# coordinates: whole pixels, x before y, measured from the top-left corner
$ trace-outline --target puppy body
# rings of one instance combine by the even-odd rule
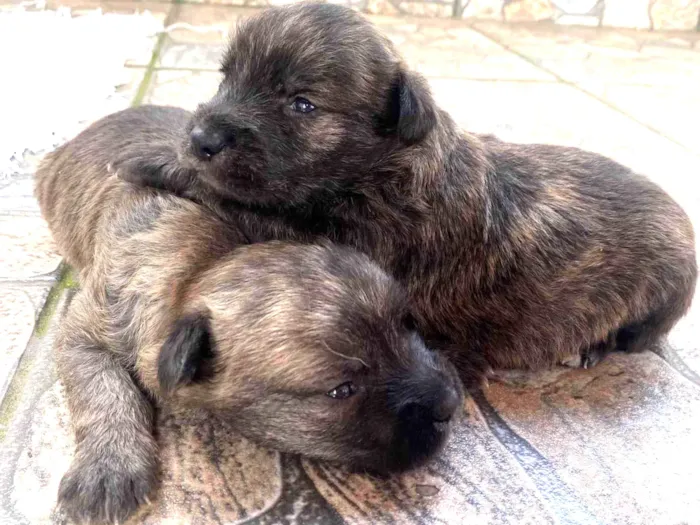
[[[519,145],[460,131],[447,113],[438,109],[423,79],[406,68],[390,43],[359,15],[339,6],[310,4],[268,10],[241,25],[223,61],[224,79],[217,95],[198,109],[189,125],[190,138],[174,144],[166,178],[156,170],[121,173],[130,180],[162,187],[207,204],[223,216],[231,212],[250,240],[327,238],[365,252],[406,286],[421,332],[456,350],[465,377],[478,376],[487,366],[541,368],[580,353],[584,364],[590,364],[612,349],[636,351],[656,342],[689,309],[697,275],[693,228],[683,210],[656,185],[610,159],[574,148],[543,145]]]
[[[152,432],[152,399],[209,410],[234,422],[243,435],[273,448],[385,471],[409,468],[431,457],[444,443],[452,416],[461,404],[462,393],[455,369],[442,357],[427,349],[418,335],[405,326],[406,298],[403,289],[367,257],[348,248],[276,242],[248,245],[246,235],[202,206],[174,196],[129,185],[114,175],[145,146],[167,142],[188,116],[182,109],[148,107],[128,110],[103,119],[46,158],[37,174],[37,197],[62,252],[80,271],[82,287],[72,304],[58,338],[56,357],[60,377],[65,386],[77,441],[76,458],[61,483],[59,501],[76,521],[110,522],[128,517],[147,497],[155,483],[156,447]]]

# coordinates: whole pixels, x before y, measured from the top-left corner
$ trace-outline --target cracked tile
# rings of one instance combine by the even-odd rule
[[[485,393],[489,403],[518,436],[526,440],[556,469],[562,479],[580,495],[581,502],[607,523],[630,525],[696,523],[700,499],[695,484],[700,458],[695,450],[700,436],[700,385],[691,383],[653,354],[647,353],[631,355],[614,355],[591,370],[567,370],[541,385],[494,383]]]

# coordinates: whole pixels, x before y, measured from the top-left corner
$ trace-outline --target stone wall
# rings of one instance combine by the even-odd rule
[[[421,16],[484,19],[521,22],[528,21],[550,21],[561,24],[617,27],[649,30],[700,31],[700,0],[327,0],[336,3],[345,4],[369,13],[389,15],[404,14]],[[251,6],[262,6],[287,4],[298,0],[202,0],[206,2]]]

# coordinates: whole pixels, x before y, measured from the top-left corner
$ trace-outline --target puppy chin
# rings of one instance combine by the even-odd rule
[[[260,190],[252,174],[246,174],[241,171],[231,167],[237,165],[225,159],[224,154],[208,160],[203,160],[194,156],[190,151],[186,151],[183,156],[183,164],[188,166],[196,173],[199,184],[210,194],[215,195],[222,200],[229,200],[246,204],[251,204],[256,200]]]
[[[434,430],[425,431],[425,429],[408,429],[406,434],[393,441],[389,449],[368,454],[349,461],[349,468],[352,472],[365,473],[381,477],[407,472],[418,468],[429,462],[443,450],[451,431],[451,423],[438,424]]]
[[[310,193],[303,185],[292,188],[288,187],[283,181],[271,182],[263,175],[249,171],[242,167],[231,169],[231,164],[225,165],[223,171],[209,161],[197,161],[197,176],[202,186],[208,189],[209,193],[217,196],[220,200],[229,201],[248,207],[279,209],[305,203],[310,197]]]

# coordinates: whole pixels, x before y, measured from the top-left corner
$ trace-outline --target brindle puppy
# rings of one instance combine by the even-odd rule
[[[405,470],[425,461],[441,448],[463,396],[454,366],[426,348],[421,338],[403,323],[408,310],[404,290],[367,257],[348,248],[276,242],[248,245],[244,234],[203,207],[171,195],[135,187],[116,178],[111,165],[121,157],[129,157],[145,145],[171,140],[171,122],[189,118],[183,110],[140,108],[113,115],[97,123],[49,156],[37,173],[37,196],[61,250],[81,272],[82,289],[74,299],[58,339],[56,357],[60,378],[65,386],[77,441],[76,457],[60,485],[59,502],[74,520],[110,523],[127,518],[147,497],[155,483],[156,459],[151,398],[185,406],[204,408],[232,420],[245,436],[270,447],[379,471]]]
[[[327,238],[365,252],[408,287],[413,313],[424,336],[438,337],[456,349],[464,377],[479,376],[486,362],[497,367],[545,367],[578,354],[586,366],[613,349],[632,351],[643,350],[667,333],[690,306],[697,275],[693,229],[684,211],[655,184],[610,159],[574,148],[545,145],[518,145],[460,131],[448,114],[437,107],[424,80],[406,67],[390,42],[360,15],[340,6],[308,4],[267,10],[240,25],[222,62],[223,81],[213,99],[199,107],[186,130],[183,147],[163,148],[159,166],[149,162],[148,154],[131,161],[140,170],[124,170],[123,176],[139,183],[170,189],[233,216],[251,240]]]

